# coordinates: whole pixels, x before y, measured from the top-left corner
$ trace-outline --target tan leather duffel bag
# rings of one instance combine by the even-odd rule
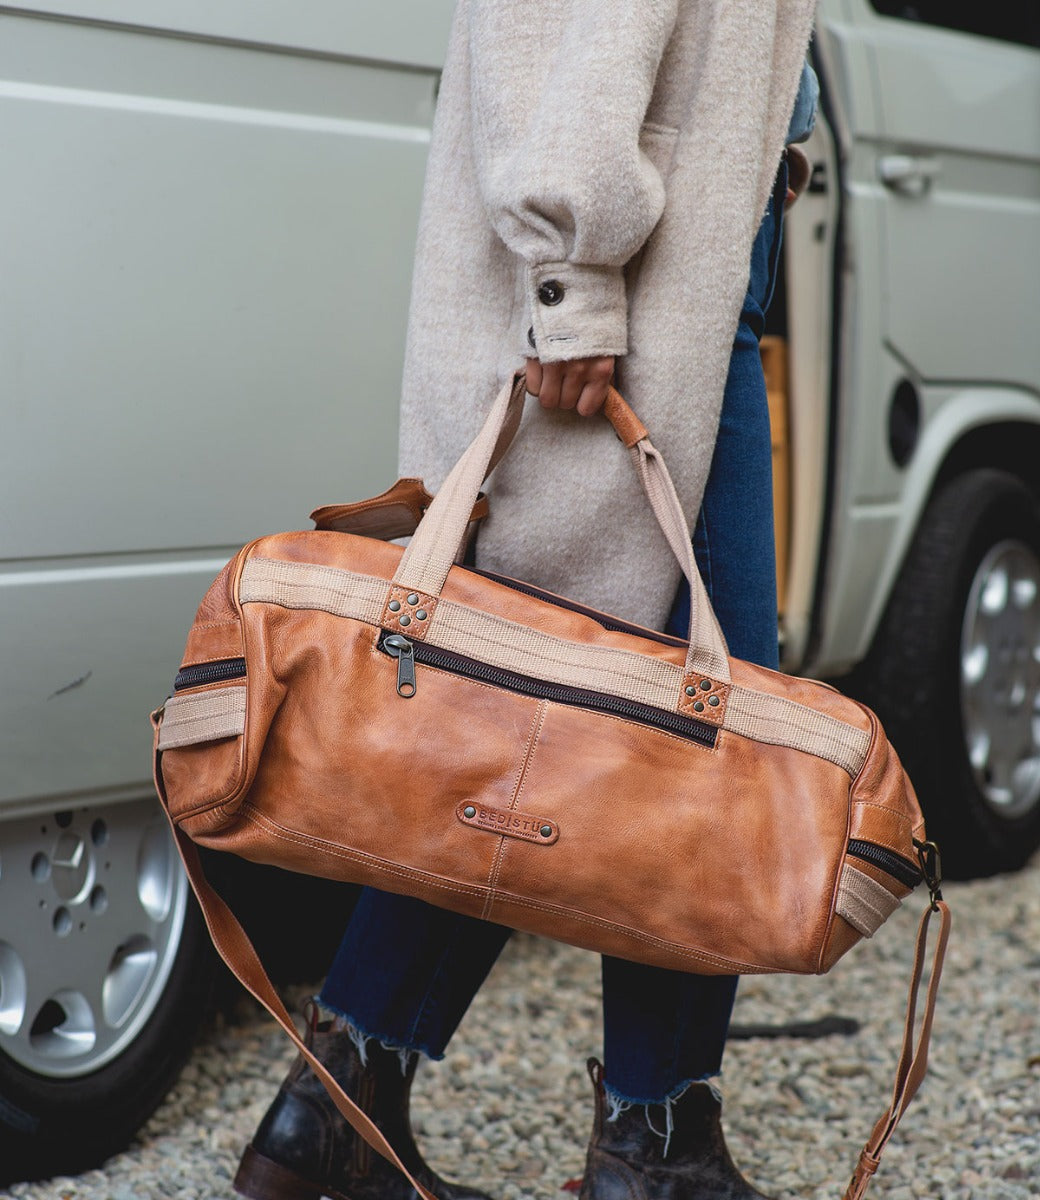
[[[688,528],[667,470],[642,425],[616,392],[606,412],[630,454],[661,527],[692,587],[690,642],[633,626],[518,582],[456,564],[469,524],[481,515],[480,487],[513,438],[525,398],[521,380],[500,394],[482,430],[429,506],[416,481],[402,481],[381,498],[315,513],[321,529],[262,537],[240,551],[211,586],[198,611],[172,697],[154,714],[156,781],[219,949],[251,990],[292,1028],[237,923],[202,878],[192,842],[290,869],[408,894],[460,912],[641,962],[702,973],[825,972],[861,937],[872,935],[932,865],[915,792],[873,713],[826,686],[730,659],[694,562]],[[896,1100],[861,1162],[859,1196],[888,1135],[924,1073],[924,1048],[906,1058]],[[390,1148],[343,1096],[340,1110],[385,1153]],[[932,908],[942,912],[941,948],[949,915],[934,893]],[[407,550],[385,540],[415,531]]]

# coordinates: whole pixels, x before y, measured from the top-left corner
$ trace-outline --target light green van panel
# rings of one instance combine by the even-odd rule
[[[144,29],[140,4],[87,2],[0,8],[0,228],[0,390],[4,417],[0,456],[0,650],[5,686],[0,694],[0,806],[122,796],[149,788],[147,712],[166,695],[195,606],[224,559],[252,536],[305,525],[312,507],[378,493],[395,479],[398,403],[412,253],[438,75],[450,18],[450,3],[350,5],[318,4],[150,3]]]
[[[454,0],[350,0],[350,4],[326,0],[171,0],[149,0],[146,6],[139,0],[24,0],[16,9],[171,32],[186,36],[212,38],[241,43],[268,44],[276,48],[440,69]]]

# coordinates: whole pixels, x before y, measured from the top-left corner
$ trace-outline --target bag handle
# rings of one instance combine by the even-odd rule
[[[393,582],[403,589],[439,598],[482,484],[507,451],[520,424],[526,391],[522,374],[501,390],[480,432],[454,466],[425,515],[401,560]],[[723,684],[731,681],[727,647],[696,566],[687,522],[666,465],[649,438],[645,427],[617,391],[611,388],[603,411],[623,444],[628,448],[641,483],[659,525],[689,583],[691,592],[691,610],[686,674],[707,676]]]

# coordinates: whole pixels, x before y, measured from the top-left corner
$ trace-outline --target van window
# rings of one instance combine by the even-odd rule
[[[919,0],[909,3],[904,0],[871,0],[872,7],[882,15],[941,26],[960,31],[1040,48],[1040,5],[1014,0],[989,0],[985,3],[960,3],[950,4],[948,0]]]

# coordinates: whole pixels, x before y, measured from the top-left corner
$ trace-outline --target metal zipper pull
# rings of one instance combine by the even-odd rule
[[[385,638],[383,645],[387,653],[396,658],[398,662],[397,693],[404,698],[412,698],[416,691],[416,682],[413,645],[410,640],[400,634],[393,634]]]

